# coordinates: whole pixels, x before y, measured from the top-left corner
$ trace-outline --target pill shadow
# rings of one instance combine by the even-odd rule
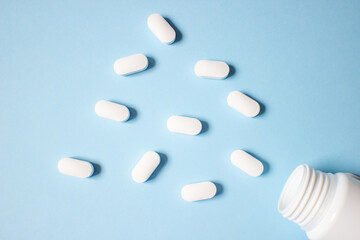
[[[259,115],[263,115],[265,113],[266,109],[265,105],[261,102],[258,101],[258,102],[260,106],[260,110]]]
[[[266,107],[262,102],[255,98],[251,95],[246,92],[241,91],[243,92],[241,93],[245,93],[244,94],[258,102],[260,106],[260,111],[259,113],[255,118],[259,116],[263,116],[264,115],[266,111]]]
[[[257,155],[252,152],[253,151],[249,151],[245,149],[244,150],[244,151],[251,155],[255,158],[257,159],[263,164],[264,168],[263,173],[259,176],[262,176],[269,173],[271,169],[270,164],[266,161]]]
[[[209,126],[208,122],[201,120],[200,121],[202,125],[202,128],[199,134],[203,134],[207,132],[209,130]]]
[[[156,169],[153,173],[149,178],[148,181],[150,181],[158,176],[159,173],[163,168],[167,162],[168,160],[168,158],[166,154],[160,152],[156,152],[159,154],[160,158],[160,163]]]
[[[138,113],[136,109],[123,102],[120,102],[116,100],[110,99],[109,101],[119,104],[126,106],[129,110],[130,114],[129,118],[126,122],[132,121],[134,119],[138,117]]]
[[[229,66],[229,70],[230,68],[229,73],[227,77],[228,78],[229,78],[235,75],[236,74],[236,70],[233,65],[228,64]]]
[[[216,195],[214,196],[219,196],[223,194],[224,188],[222,184],[218,183],[219,182],[212,181],[215,185],[217,189]]]
[[[96,176],[100,175],[101,171],[102,173],[102,169],[101,165],[94,161],[87,159],[86,159],[82,157],[75,156],[73,157],[72,158],[87,162],[91,163],[92,164],[94,169],[93,173],[90,178],[96,177]]]
[[[148,70],[154,68],[156,64],[156,62],[154,58],[150,56],[147,56],[148,62],[148,66],[146,70]]]
[[[164,18],[174,30],[176,34],[176,37],[173,43],[171,44],[174,44],[182,40],[183,36],[182,34],[172,21],[169,18],[165,17]]]
[[[130,121],[136,118],[138,114],[136,110],[137,109],[135,109],[132,107],[128,107],[129,111],[130,111],[130,115],[128,120],[126,121]]]
[[[131,74],[124,76],[127,78],[134,78],[140,75],[145,74],[150,71],[155,67],[156,63],[155,59],[151,56],[146,55],[147,61],[148,59],[148,64],[147,68],[139,72],[131,73]]]
[[[101,166],[100,165],[96,163],[92,163],[94,168],[94,171],[92,177],[99,175],[101,172]]]

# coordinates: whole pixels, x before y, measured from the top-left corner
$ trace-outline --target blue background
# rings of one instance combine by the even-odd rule
[[[35,239],[242,239],[306,239],[305,235],[298,226],[283,218],[277,211],[277,202],[282,188],[291,171],[299,164],[306,163],[325,171],[349,171],[360,174],[359,122],[360,112],[360,1],[188,1],[53,1],[2,1],[0,12],[0,240]],[[134,183],[130,175],[132,169],[145,152],[151,150],[162,152],[164,165],[151,180],[143,184]],[[64,157],[75,157],[98,164],[101,169],[100,173],[89,179],[79,179],[60,174],[57,169],[57,161]],[[147,27],[146,19],[152,13],[160,13],[171,21],[182,35],[178,41],[168,46],[159,42]],[[136,109],[136,116],[125,124],[99,118],[94,111],[94,104],[102,99],[115,101]],[[172,115],[183,115],[196,117],[208,123],[208,131],[194,137],[171,133],[166,129],[166,119]],[[246,118],[226,105],[226,97],[231,90],[241,90],[263,104],[264,112],[256,118]],[[226,80],[199,79],[194,73],[194,63],[201,59],[225,60],[235,68],[234,74]],[[137,53],[143,53],[154,60],[154,66],[144,72],[125,77],[116,75],[112,69],[115,59]],[[183,185],[206,180],[215,181],[220,187],[220,192],[214,199],[193,203],[183,202],[180,192]],[[247,150],[266,164],[265,174],[258,178],[252,178],[230,164],[230,153],[236,149]]]

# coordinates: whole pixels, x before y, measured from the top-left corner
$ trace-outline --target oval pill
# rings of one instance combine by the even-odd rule
[[[221,79],[225,79],[228,75],[230,71],[230,68],[228,64],[222,61],[201,60],[195,64],[195,74],[200,77],[203,78]]]
[[[97,102],[95,106],[95,111],[98,116],[112,120],[120,122],[123,122],[129,119],[130,115],[130,111],[129,110],[126,106],[116,103],[104,100],[100,100],[102,101]]]
[[[170,44],[174,42],[176,37],[176,33],[175,31],[165,19],[159,14],[152,14],[147,18],[147,23],[149,28],[162,43],[166,44]]]
[[[239,168],[251,176],[255,177],[259,176],[263,173],[264,167],[262,163],[257,159],[252,156],[246,152],[242,150],[235,150],[231,155],[231,160],[232,164]]]
[[[254,117],[258,115],[260,111],[260,106],[258,102],[246,95],[239,91],[233,91],[228,95],[227,100],[228,105],[238,111],[244,115],[248,117]]]
[[[216,195],[217,189],[215,184],[209,181],[205,181],[207,182],[203,182],[192,184],[187,185],[182,188],[181,194],[183,199],[190,202],[192,201],[196,201],[208,199],[212,198]]]
[[[71,158],[62,158],[58,163],[58,168],[59,172],[63,174],[81,178],[86,178],[90,177],[93,173],[94,169],[93,165],[89,162],[75,159]]]
[[[200,133],[202,129],[202,126],[201,121],[195,118],[180,116],[173,116],[168,119],[167,123],[167,127],[169,131],[179,133],[190,135],[196,135]]]
[[[135,167],[132,172],[132,177],[134,181],[138,183],[142,183],[148,180],[148,179],[152,174],[158,166],[160,163],[160,157],[158,153],[152,151],[148,151],[150,152],[145,153],[141,160],[139,161]]]
[[[146,56],[142,54],[137,54],[133,55],[121,58],[115,61],[114,66],[114,70],[117,74],[122,75],[128,75],[145,70],[148,66],[148,60]]]

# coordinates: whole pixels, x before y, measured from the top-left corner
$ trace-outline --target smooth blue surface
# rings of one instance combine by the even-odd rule
[[[325,171],[349,171],[360,174],[360,103],[360,1],[354,1],[170,1],[36,1],[1,0],[0,8],[0,240],[97,239],[248,239],[306,239],[305,235],[298,226],[283,218],[277,211],[277,201],[284,183],[292,170],[299,164],[306,163]],[[144,153],[151,149],[167,155],[167,160],[155,177],[145,184],[137,184],[131,180],[131,170]],[[182,38],[171,46],[161,44],[147,27],[146,19],[153,12],[162,13],[181,31]],[[101,172],[90,179],[79,179],[59,174],[56,163],[63,157],[75,157],[99,164]],[[144,72],[127,77],[117,76],[113,70],[113,63],[117,58],[141,52],[154,59],[156,65]],[[223,187],[222,192],[212,200],[190,203],[181,200],[180,192],[183,185],[210,179]],[[117,101],[135,109],[137,113],[135,118],[125,123],[118,123],[98,117],[94,111],[95,102],[102,99]],[[210,80],[197,78],[193,70],[195,62],[201,59],[225,60],[235,68],[235,74],[225,80]],[[263,114],[253,119],[247,118],[226,105],[227,94],[233,90],[241,90],[262,103],[266,109]],[[172,115],[195,116],[209,124],[208,131],[198,136],[186,136],[169,132],[166,127],[166,119]],[[252,178],[230,164],[230,153],[236,149],[245,149],[266,163],[266,173],[258,178]]]

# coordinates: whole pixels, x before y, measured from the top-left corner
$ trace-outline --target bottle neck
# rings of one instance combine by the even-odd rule
[[[283,216],[296,223],[305,230],[309,230],[315,227],[322,219],[331,204],[336,186],[336,177],[334,174],[317,171],[307,165],[301,165],[296,168],[287,181],[281,194],[278,206],[278,210]]]

